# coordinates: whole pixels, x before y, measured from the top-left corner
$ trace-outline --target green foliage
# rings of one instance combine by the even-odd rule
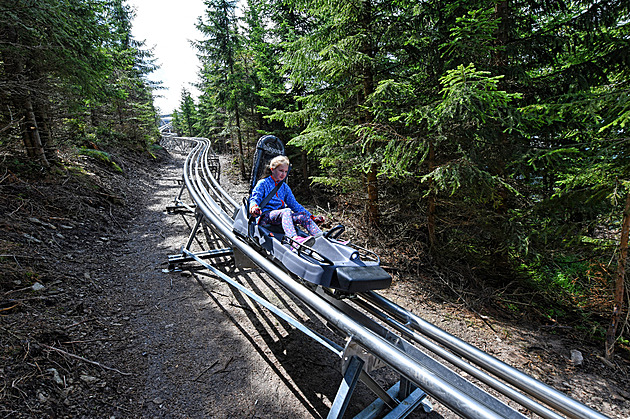
[[[105,163],[113,168],[117,171],[121,173],[123,172],[122,168],[114,161],[112,159],[110,154],[103,151],[85,148],[81,147],[77,152],[81,155],[91,157],[97,160]]]
[[[630,3],[619,0],[555,2],[456,0],[346,2],[250,0],[240,21],[233,12],[233,2],[212,0],[200,25],[206,39],[197,43],[203,58],[203,93],[196,108],[201,135],[222,137],[233,133],[238,108],[243,128],[254,140],[262,133],[282,134],[292,148],[305,151],[318,167],[310,167],[311,181],[335,190],[343,201],[364,202],[368,175],[378,173],[379,199],[391,223],[383,228],[399,229],[401,224],[415,226],[401,235],[419,235],[426,243],[429,229],[435,232],[431,255],[466,276],[471,284],[503,287],[512,281],[574,301],[585,301],[590,280],[604,277],[596,267],[613,256],[630,170],[628,123],[630,119]],[[394,209],[409,211],[399,217],[392,215]],[[557,313],[571,311],[552,304]]]
[[[492,175],[485,171],[481,170],[466,158],[462,158],[443,165],[422,177],[421,181],[426,182],[431,184],[433,189],[438,192],[446,192],[451,196],[458,194],[464,203],[475,203],[480,204],[491,203],[496,207],[502,204],[502,197],[501,191],[506,190],[518,195],[518,191],[499,177]]]
[[[54,1],[0,0],[0,87],[1,120],[20,120],[21,136],[29,156],[43,163],[38,148],[51,162],[56,159],[54,152],[57,146],[69,144],[81,145],[87,142],[114,142],[119,146],[142,150],[158,136],[152,90],[157,87],[149,82],[146,77],[155,67],[150,51],[143,50],[143,45],[132,38],[130,32],[133,13],[124,0],[70,0]],[[19,141],[17,134],[11,141]]]
[[[199,125],[197,112],[195,104],[190,92],[185,89],[182,89],[180,103],[180,108],[173,114],[173,126],[178,133],[182,136],[194,137],[198,135]]]
[[[590,271],[591,265],[589,261],[583,260],[579,260],[576,255],[567,254],[556,258],[552,264],[539,260],[528,265],[524,265],[520,268],[527,272],[528,276],[534,281],[536,288],[546,290],[550,290],[555,293],[561,292],[578,297],[585,292],[585,287]]]
[[[485,9],[474,9],[468,10],[461,16],[456,16],[454,25],[450,28],[451,36],[441,45],[442,55],[444,57],[464,56],[474,58],[476,62],[502,49],[496,46],[496,36],[499,26],[499,20],[496,19],[494,7]]]
[[[441,91],[443,97],[441,102],[437,105],[435,120],[428,123],[430,128],[437,125],[447,123],[454,123],[464,120],[473,125],[480,125],[490,122],[490,119],[496,119],[499,110],[506,107],[511,101],[522,97],[521,93],[508,93],[497,88],[499,82],[504,76],[490,77],[490,72],[477,70],[472,63],[467,66],[459,65],[456,69],[448,70],[441,80],[443,87]]]

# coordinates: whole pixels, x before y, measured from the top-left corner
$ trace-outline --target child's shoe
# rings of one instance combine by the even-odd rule
[[[300,245],[307,246],[312,246],[315,242],[315,238],[311,236],[304,237],[302,236],[295,236],[293,239],[292,245],[294,249],[296,249],[300,247]]]

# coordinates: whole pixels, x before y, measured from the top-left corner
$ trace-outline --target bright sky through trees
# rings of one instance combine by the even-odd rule
[[[180,0],[176,1],[164,0],[128,0],[127,2],[136,12],[132,32],[134,37],[139,41],[146,40],[146,48],[154,48],[154,56],[161,67],[149,77],[154,81],[162,81],[163,89],[156,92],[160,97],[156,98],[155,104],[162,114],[169,114],[179,106],[182,88],[187,88],[195,98],[199,92],[190,84],[197,82],[199,65],[196,54],[189,41],[199,39],[200,33],[196,30],[195,25],[197,18],[203,14],[205,8],[203,0]]]

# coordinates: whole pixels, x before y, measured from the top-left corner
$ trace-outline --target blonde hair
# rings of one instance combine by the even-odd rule
[[[270,169],[272,170],[276,168],[281,165],[285,165],[288,167],[290,163],[289,164],[289,160],[286,156],[280,155],[278,155],[271,160],[269,164]]]

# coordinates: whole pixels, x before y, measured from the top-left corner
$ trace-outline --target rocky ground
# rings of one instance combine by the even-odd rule
[[[134,417],[305,418],[326,416],[341,379],[339,359],[211,274],[193,267],[183,272],[165,273],[168,255],[177,253],[186,241],[193,219],[190,215],[166,212],[179,192],[183,157],[160,152],[155,160],[146,156],[118,157],[123,174],[103,162],[68,158],[68,173],[33,181],[9,165],[1,170],[0,185],[0,418],[85,417],[130,418]],[[629,363],[620,357],[610,364],[600,357],[601,350],[561,330],[482,317],[438,296],[427,279],[396,276],[393,286],[385,292],[385,296],[453,334],[613,418],[630,418]],[[235,268],[230,259],[218,261],[221,268],[238,281],[267,295],[272,301],[320,333],[336,339],[316,315],[281,291],[260,270]],[[353,416],[369,404],[375,397],[360,383],[346,416]],[[246,190],[227,169],[222,176],[222,185],[236,196]],[[413,417],[454,417],[436,402],[432,413],[415,412]],[[396,376],[384,370],[376,376],[381,382],[391,382]],[[571,361],[571,350],[579,350],[584,360],[579,366]],[[222,248],[208,229],[199,236]]]

